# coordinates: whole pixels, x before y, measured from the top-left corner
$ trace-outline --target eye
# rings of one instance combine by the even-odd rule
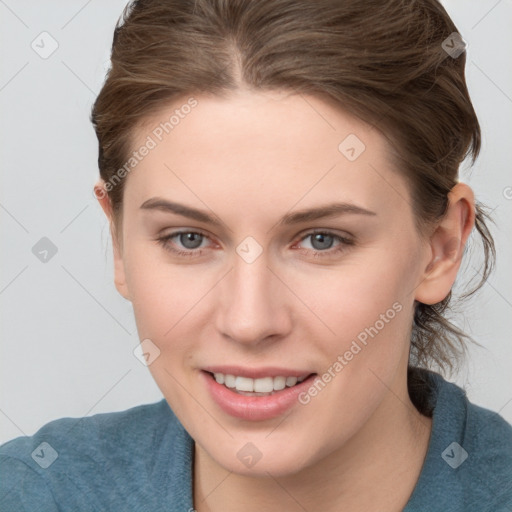
[[[193,257],[198,256],[202,253],[201,246],[202,242],[209,238],[202,233],[194,231],[179,231],[157,238],[157,242],[161,244],[165,249],[180,256]],[[187,250],[181,250],[172,246],[177,243]],[[176,238],[176,242],[172,242],[171,241]]]
[[[310,239],[312,248],[299,248],[300,252],[309,256],[312,254],[315,258],[322,257],[331,257],[348,250],[348,247],[354,245],[354,241],[349,238],[329,231],[321,230],[315,230],[302,236],[296,244],[304,241]],[[190,257],[195,257],[199,256],[203,253],[202,249],[206,247],[202,244],[205,240],[209,240],[209,236],[197,231],[188,231],[184,230],[170,233],[155,240],[167,250],[179,256]],[[179,249],[180,246],[186,250]],[[337,245],[332,245],[338,241]]]
[[[354,245],[354,241],[349,238],[329,231],[315,230],[315,231],[307,233],[298,241],[302,242],[310,238],[310,244],[313,249],[300,249],[300,252],[307,254],[313,252],[313,257],[331,257],[336,254],[338,254],[348,250],[348,247]],[[337,240],[338,244],[333,246],[333,245]]]

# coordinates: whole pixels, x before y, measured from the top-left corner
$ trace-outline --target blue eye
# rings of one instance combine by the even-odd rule
[[[355,245],[353,240],[325,230],[315,230],[304,235],[298,240],[299,244],[310,237],[312,249],[299,249],[300,252],[308,255],[312,254],[315,258],[322,257],[329,257],[347,250],[348,246]],[[206,235],[196,231],[176,231],[155,240],[167,250],[179,256],[190,257],[195,257],[200,256],[203,252],[202,242],[206,239],[210,240]],[[185,250],[176,249],[176,242],[172,242],[173,238],[177,240],[178,244],[182,246]],[[339,243],[332,248],[335,241]]]
[[[344,237],[328,231],[319,230],[315,230],[304,235],[299,241],[300,243],[309,238],[313,247],[312,251],[309,249],[300,249],[300,252],[305,253],[313,253],[314,258],[323,257],[331,257],[347,250],[348,246],[354,245],[354,241],[348,237]],[[338,245],[336,245],[332,249],[334,241],[338,241]]]
[[[186,249],[194,249],[198,248],[201,244],[203,236],[202,234],[194,232],[181,232],[181,233],[174,235],[179,237],[180,243],[184,245]]]
[[[202,241],[207,237],[201,233],[193,231],[178,231],[157,239],[157,242],[161,244],[166,249],[180,256],[193,257],[201,254],[202,250],[197,251],[196,249],[200,246]],[[172,247],[170,241],[178,236],[178,241],[187,250],[183,251]]]
[[[330,249],[335,239],[334,236],[326,233],[322,233],[318,232],[318,233],[309,234],[301,241],[311,238],[311,244],[314,250],[318,250],[322,251],[325,249]],[[317,248],[313,245],[318,243]]]

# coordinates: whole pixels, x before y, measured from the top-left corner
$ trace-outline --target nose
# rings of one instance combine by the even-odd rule
[[[220,305],[217,310],[217,329],[225,337],[239,344],[259,346],[270,341],[275,341],[289,333],[291,328],[290,293],[270,267],[265,250],[254,262],[248,263],[236,254],[233,260],[233,268],[221,282],[218,296]]]

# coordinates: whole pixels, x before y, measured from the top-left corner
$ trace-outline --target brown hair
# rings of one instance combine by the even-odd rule
[[[241,87],[256,90],[286,90],[297,93],[328,95],[347,111],[376,127],[390,142],[398,169],[410,183],[412,202],[419,231],[423,233],[445,214],[449,190],[457,183],[459,165],[469,155],[473,164],[479,153],[481,141],[480,126],[468,94],[465,78],[465,54],[448,53],[450,48],[457,48],[453,34],[458,30],[438,0],[136,0],[127,5],[115,28],[111,56],[112,64],[102,89],[93,106],[91,117],[99,142],[99,167],[101,178],[109,183],[129,157],[135,128],[174,99],[186,95],[205,93],[223,96]],[[468,336],[445,317],[452,293],[435,306],[417,303],[412,328],[410,364],[452,369],[465,347]],[[476,230],[482,240],[485,258],[479,282],[465,293],[464,297],[471,295],[484,283],[493,267],[495,256],[493,240],[485,222],[488,216],[483,207],[476,203]],[[124,178],[108,191],[114,215],[113,232],[120,232]]]

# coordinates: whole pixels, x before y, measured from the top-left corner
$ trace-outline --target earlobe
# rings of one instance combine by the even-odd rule
[[[131,301],[131,298],[127,286],[124,267],[124,263],[122,259],[114,254],[114,283],[118,291],[126,300]]]
[[[101,178],[94,186],[94,193],[100,205],[108,219],[113,249],[114,273],[114,283],[118,292],[126,299],[130,301],[131,300],[126,281],[122,249],[119,245],[118,237],[116,234],[111,202],[104,186],[104,182]]]
[[[464,248],[475,222],[475,208],[473,191],[469,186],[463,183],[457,183],[450,192],[448,196],[449,203],[446,214],[436,227],[429,241],[430,257],[423,273],[420,277],[420,283],[416,289],[415,299],[419,302],[426,304],[435,304],[442,301],[449,293],[454,283],[460,266]]]

